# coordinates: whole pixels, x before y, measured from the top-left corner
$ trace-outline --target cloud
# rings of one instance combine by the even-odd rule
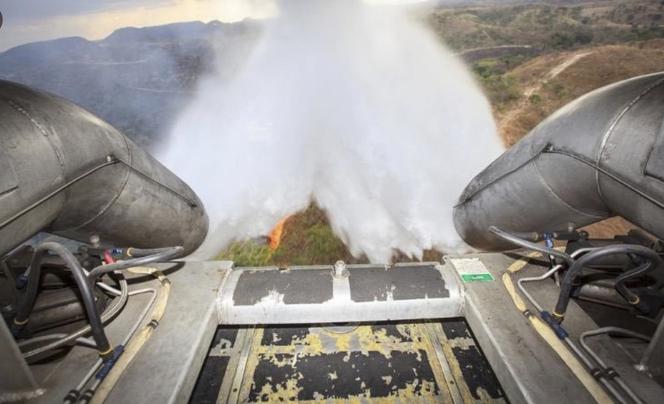
[[[127,8],[136,5],[137,1],[125,0],[88,0],[84,1],[76,0],[6,0],[1,3],[0,10],[5,16],[12,19],[21,21],[42,19],[61,16],[71,16],[108,11],[121,8]],[[172,3],[172,0],[144,0],[139,3],[143,6],[150,5],[156,5]]]
[[[227,22],[239,21],[245,18],[264,18],[274,14],[276,7],[272,0],[144,0],[139,2],[127,0],[6,0],[0,7],[5,19],[4,25],[0,30],[0,51],[24,43],[70,36],[81,36],[92,40],[104,38],[116,29],[129,26],[139,27],[195,20],[207,22],[215,19]]]
[[[0,30],[0,51],[25,43],[53,39],[70,36],[80,36],[91,40],[102,39],[116,29],[129,26],[139,27],[194,20],[208,21],[217,19],[226,22],[233,22],[248,18],[261,19],[277,14],[276,0],[84,0],[3,0],[0,4],[0,10],[5,18],[4,25]],[[363,0],[369,4],[422,3],[430,0]]]

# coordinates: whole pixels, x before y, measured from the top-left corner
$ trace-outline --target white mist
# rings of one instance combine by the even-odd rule
[[[197,255],[204,257],[216,254],[231,241],[266,234],[279,219],[306,207],[313,200],[326,211],[334,230],[356,256],[364,253],[373,262],[388,262],[395,250],[417,257],[430,247],[448,251],[463,245],[453,226],[452,208],[467,182],[502,151],[488,103],[461,62],[425,27],[397,6],[370,6],[358,0],[284,0],[279,5],[279,16],[268,22],[266,32],[249,57],[232,76],[224,72],[202,80],[196,98],[179,119],[161,159],[199,193],[211,218],[210,235]],[[220,67],[231,62],[219,60]]]

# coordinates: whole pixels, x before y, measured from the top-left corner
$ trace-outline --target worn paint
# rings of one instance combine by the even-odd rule
[[[293,396],[297,391],[299,401],[319,400],[323,397],[350,400],[356,398],[397,397],[401,399],[423,397],[440,401],[449,395],[438,387],[436,373],[427,354],[430,347],[422,330],[415,324],[405,323],[342,328],[328,327],[312,327],[306,332],[290,329],[266,329],[260,339],[265,342],[275,341],[279,343],[256,346],[257,360],[250,363],[255,367],[253,373],[253,385],[248,397],[249,401],[273,401],[285,398],[284,394]]]
[[[351,298],[354,302],[361,302],[420,299],[431,298],[446,298],[450,295],[440,272],[435,265],[420,265],[409,267],[405,266],[389,267],[374,267],[351,271],[349,279],[350,284]]]
[[[440,339],[443,350],[451,366],[452,371],[456,380],[463,380],[463,385],[460,389],[465,401],[472,399],[487,402],[503,401],[504,394],[493,373],[488,362],[481,352],[465,322],[460,319],[451,319],[440,325],[442,332],[437,334],[437,338]]]
[[[484,360],[463,320],[444,320],[445,332],[438,322],[432,335],[425,323],[388,323],[356,326],[328,327],[275,327],[257,328],[243,353],[247,358],[242,380],[237,397],[240,402],[277,402],[282,401],[342,403],[387,403],[434,402],[451,403],[452,399],[445,376],[433,345],[446,342],[445,355],[454,374],[454,381],[463,392],[464,402],[504,402],[500,387],[491,385],[493,376],[489,368],[484,369]],[[215,339],[214,350],[237,352],[220,339]],[[486,383],[487,373],[490,380]]]
[[[262,270],[246,271],[241,274],[233,294],[233,303],[238,306],[249,306],[259,304],[316,304],[331,300],[333,296],[333,286],[330,271],[326,269],[304,270],[284,270],[274,269],[272,270]]]

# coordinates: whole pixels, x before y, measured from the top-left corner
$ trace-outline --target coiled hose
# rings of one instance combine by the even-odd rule
[[[629,244],[619,244],[596,248],[576,260],[570,255],[558,250],[522,239],[515,235],[500,229],[495,226],[490,226],[489,231],[502,239],[524,248],[559,258],[565,261],[568,266],[567,272],[560,286],[561,290],[555,308],[551,314],[557,322],[563,322],[567,306],[571,297],[574,282],[584,268],[597,259],[610,255],[625,254],[640,257],[644,259],[640,265],[622,274],[616,278],[615,288],[627,302],[636,307],[643,312],[648,312],[648,306],[640,300],[639,296],[632,292],[625,284],[628,279],[643,275],[660,266],[663,261],[655,251],[645,246]]]
[[[45,242],[36,248],[29,267],[28,281],[26,291],[18,306],[12,327],[12,331],[16,336],[27,323],[35,301],[40,282],[42,261],[45,255],[50,252],[59,256],[70,270],[79,289],[91,331],[101,357],[108,355],[111,351],[110,344],[103,328],[102,320],[97,310],[94,296],[91,285],[82,267],[72,253],[59,243],[51,242]]]
[[[65,337],[51,343],[24,353],[24,358],[28,359],[40,354],[67,344],[87,334],[91,331],[91,325],[87,325],[69,334]],[[128,298],[128,285],[126,280],[122,276],[119,281],[121,294],[118,298],[114,299],[111,305],[101,314],[101,322],[105,323],[116,316],[122,309],[126,303]]]
[[[625,273],[617,278],[616,288],[621,295],[631,304],[642,310],[647,310],[644,304],[642,304],[638,296],[629,290],[624,284],[627,279],[632,277],[641,275],[650,271],[659,266],[662,261],[658,254],[651,249],[640,245],[623,244],[611,245],[590,252],[574,262],[567,272],[561,284],[561,290],[553,314],[559,321],[563,321],[567,306],[571,297],[571,293],[575,280],[585,267],[597,259],[607,256],[621,254],[628,254],[640,257],[645,258],[646,262],[636,268]]]
[[[104,274],[174,258],[182,254],[185,249],[180,246],[148,250],[136,249],[130,249],[134,255],[138,254],[139,258],[116,262],[111,264],[98,266],[88,273],[80,265],[72,253],[59,243],[48,242],[38,246],[28,271],[28,287],[24,301],[20,304],[19,313],[16,317],[14,322],[21,326],[26,324],[36,297],[41,269],[40,261],[48,251],[54,252],[63,258],[69,269],[74,268],[71,273],[78,274],[77,283],[81,289],[87,288],[92,296],[91,285],[95,284],[97,278]],[[100,317],[94,305],[94,295],[91,299],[93,320],[89,324],[74,332],[49,344],[34,349],[25,353],[24,357],[28,359],[42,353],[71,343],[92,331],[98,349],[102,358],[108,357],[114,353],[104,333],[103,324],[113,318],[122,310],[128,298],[128,286],[126,281],[122,276],[119,281],[120,287],[120,294]],[[103,339],[96,339],[102,334]],[[87,315],[90,319],[90,310]]]

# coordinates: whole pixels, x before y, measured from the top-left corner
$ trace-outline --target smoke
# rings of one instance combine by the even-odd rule
[[[365,254],[373,262],[388,262],[395,250],[420,258],[424,249],[436,248],[447,252],[463,245],[453,226],[452,208],[466,183],[502,151],[488,103],[461,62],[437,40],[431,32],[399,7],[369,5],[358,0],[290,0],[280,2],[278,17],[271,20],[264,35],[247,60],[233,75],[219,73],[202,81],[196,98],[179,119],[161,159],[194,188],[204,201],[211,220],[211,231],[198,256],[211,256],[231,241],[266,234],[278,220],[315,202],[326,211],[335,233],[346,243],[354,255]]]
[[[208,0],[207,7],[212,9],[212,16],[220,19],[225,22],[229,22],[240,21],[247,18],[257,19],[271,17],[276,13],[276,5],[275,0]],[[182,0],[194,9],[201,9],[201,0]]]

